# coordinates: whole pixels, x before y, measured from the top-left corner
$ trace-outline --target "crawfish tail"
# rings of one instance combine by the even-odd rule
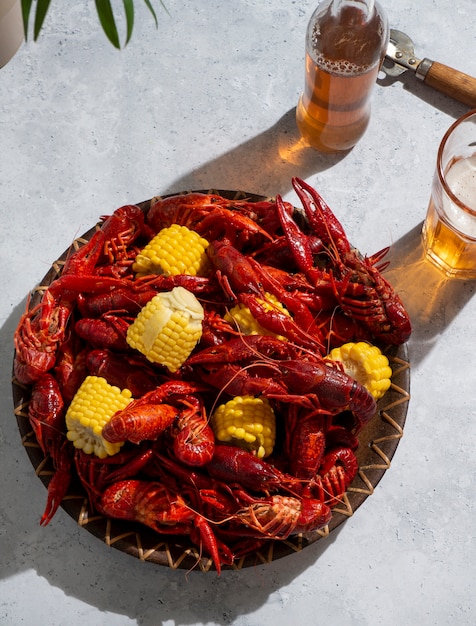
[[[376,407],[376,401],[370,392],[361,384],[341,370],[321,362],[314,362],[290,360],[281,362],[282,379],[292,394],[310,397],[317,396],[318,404],[327,411],[341,412],[349,409],[354,415],[358,423],[358,428],[369,421],[375,413]]]
[[[137,315],[143,306],[156,295],[157,291],[153,289],[135,290],[117,287],[104,293],[97,293],[87,296],[81,294],[78,298],[78,309],[83,317],[98,317],[111,311],[120,311],[125,313]]]
[[[347,486],[354,478],[358,471],[358,462],[354,452],[349,446],[336,446],[327,452],[324,458],[321,466],[319,470],[320,475],[324,476],[326,474],[334,467],[337,465],[343,467],[345,473]]]
[[[195,416],[184,420],[183,425],[179,426],[179,430],[174,439],[173,447],[176,458],[187,465],[193,467],[199,467],[204,465],[210,461],[213,457],[215,446],[215,441],[213,431],[206,421],[199,417]],[[180,423],[182,418],[177,421]]]
[[[64,440],[65,424],[64,418],[65,414],[65,406],[58,382],[52,374],[46,373],[33,384],[31,397],[28,409],[29,420],[34,432],[39,445],[45,455],[50,455],[54,461],[57,454],[59,453]]]
[[[152,528],[158,532],[166,532],[164,525],[174,525],[179,533],[183,531],[183,524],[189,522],[195,515],[184,503],[183,499],[177,494],[171,492],[159,483],[135,479],[130,479],[117,482],[106,488],[99,502],[99,507],[102,513],[114,518],[140,522]]]
[[[319,414],[298,421],[293,431],[292,436],[290,456],[290,470],[292,474],[302,479],[310,479],[315,476],[321,464],[324,454],[326,443],[325,424],[326,420],[324,415]]]
[[[358,462],[354,453],[350,448],[342,446],[332,449],[325,455],[319,474],[316,478],[316,483],[323,492],[323,496],[331,506],[337,503],[343,496],[348,486],[352,482],[358,471]]]
[[[127,330],[131,323],[125,318],[107,314],[98,319],[94,318],[82,318],[77,321],[74,328],[78,336],[87,341],[96,349],[111,349],[120,352],[128,352],[130,348],[126,340]]]
[[[294,533],[301,533],[319,529],[324,527],[331,521],[332,513],[330,507],[319,499],[303,497],[301,500],[301,511],[294,530]]]
[[[107,424],[103,427],[102,436],[111,443],[118,443],[127,440],[133,443],[139,443],[145,440],[156,440],[173,422],[179,413],[176,408],[170,405],[165,404],[155,405],[141,405],[137,406],[133,401],[129,406],[115,414]]]
[[[255,491],[264,491],[295,486],[300,486],[300,481],[294,477],[284,474],[265,461],[259,459],[251,453],[234,446],[216,445],[213,459],[205,466],[211,478],[227,483],[237,483],[245,488]]]

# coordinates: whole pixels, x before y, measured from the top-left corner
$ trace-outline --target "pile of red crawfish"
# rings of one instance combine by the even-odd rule
[[[412,328],[401,300],[381,274],[386,250],[365,258],[349,244],[343,228],[316,190],[297,177],[292,184],[303,206],[299,211],[279,196],[265,201],[231,200],[214,193],[188,193],[152,200],[147,211],[130,204],[101,219],[93,236],[68,255],[61,272],[43,291],[40,301],[22,316],[15,334],[14,376],[18,383],[30,387],[29,419],[42,453],[51,457],[55,471],[48,487],[47,505],[40,523],[48,524],[67,492],[73,475],[81,481],[93,510],[105,516],[143,523],[158,533],[187,536],[200,552],[211,558],[217,571],[256,551],[268,540],[281,541],[294,534],[315,530],[329,524],[333,508],[359,470],[355,454],[360,430],[374,415],[377,407],[371,394],[336,363],[322,360],[330,349],[349,341],[367,341],[383,346],[406,343]],[[201,339],[183,366],[173,374],[130,348],[124,336],[139,311],[155,295],[179,285],[196,295],[205,311]],[[74,447],[66,437],[65,411],[87,375],[95,375],[143,400],[141,418],[124,427],[131,430],[121,451],[103,460]],[[277,421],[277,441],[272,455],[264,460],[239,447],[216,442],[208,422],[218,397],[224,401],[236,395],[265,396],[273,406]],[[207,252],[211,269],[207,276],[163,275],[136,277],[131,267],[137,254],[156,233],[175,222],[197,232],[209,242]],[[267,334],[244,336],[224,316],[237,302],[246,305]],[[178,410],[172,425],[150,438],[150,425],[159,419],[163,400]],[[262,307],[264,293],[274,295],[290,314]]]

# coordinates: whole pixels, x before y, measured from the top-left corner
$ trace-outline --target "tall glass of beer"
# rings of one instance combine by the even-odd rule
[[[423,244],[427,258],[448,276],[469,279],[476,279],[476,109],[464,115],[452,124],[444,136],[438,149],[436,168],[432,184],[431,195],[426,218],[423,227]]]

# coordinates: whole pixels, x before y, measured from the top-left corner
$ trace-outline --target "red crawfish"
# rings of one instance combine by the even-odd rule
[[[129,352],[130,348],[126,340],[127,331],[134,318],[116,315],[112,314],[104,314],[99,318],[80,318],[76,323],[74,329],[78,336],[85,340],[95,348],[102,349],[109,349],[118,352]]]
[[[212,558],[219,575],[223,564],[231,565],[233,558],[231,551],[216,537],[209,522],[202,516],[193,510],[179,493],[172,492],[159,482],[151,482],[143,480],[132,479],[118,482],[106,488],[98,503],[98,507],[101,513],[112,518],[139,522],[151,528],[160,534],[170,534],[189,535],[192,542]]]
[[[149,240],[154,234],[145,222],[145,213],[136,205],[127,205],[118,209],[110,216],[103,216],[101,225],[91,237],[88,242],[74,250],[66,259],[60,277],[53,282],[50,289],[56,299],[66,300],[76,302],[77,295],[81,291],[97,292],[106,287],[117,288],[128,284],[128,280],[118,277],[96,275],[98,265],[103,263],[109,266],[117,259],[128,254],[127,247],[141,237]],[[80,279],[84,279],[83,284]]]
[[[273,240],[270,234],[265,230],[260,227],[257,222],[241,212],[223,208],[216,208],[200,221],[194,228],[196,232],[209,241],[224,239],[240,249],[250,245],[257,246],[264,240]]]
[[[201,468],[195,468],[180,462],[170,454],[167,454],[154,450],[154,460],[148,468],[147,475],[152,479],[157,479],[164,485],[174,491],[186,492],[192,503],[194,509],[209,519],[216,516],[217,512],[228,514],[237,508],[237,503],[232,488],[225,482],[214,479]]]
[[[338,446],[329,449],[324,456],[318,474],[313,478],[305,489],[305,493],[322,500],[333,506],[341,500],[346,491],[348,486],[356,476],[358,471],[358,462],[355,453],[350,447],[344,446]]]
[[[140,311],[158,292],[153,289],[135,289],[128,287],[108,289],[103,292],[99,292],[88,295],[81,293],[78,294],[78,310],[83,318],[99,317],[104,314],[112,312],[119,313],[124,313],[132,315],[137,315]]]
[[[142,235],[151,238],[154,234],[145,223],[145,214],[137,205],[126,205],[115,210],[111,216],[101,216],[102,223],[86,244],[78,247],[69,254],[64,264],[62,276],[70,275],[74,276],[94,274],[97,265],[104,262],[110,265],[119,257],[128,255],[127,248]]]
[[[273,237],[273,241],[279,240],[278,232],[281,228],[281,225],[277,210],[276,201],[273,197],[269,199],[251,203],[250,206],[253,212],[256,216],[256,220],[261,227]],[[284,209],[289,213],[293,213],[294,207],[289,203],[284,203]],[[264,243],[260,248],[266,248],[268,244]],[[271,247],[274,242],[270,242]]]
[[[136,443],[146,440],[156,440],[174,421],[178,415],[178,410],[173,406],[163,402],[163,397],[158,397],[154,389],[140,398],[132,401],[126,408],[115,413],[102,429],[102,435],[105,440],[112,443],[116,443],[127,440]]]
[[[159,291],[170,291],[175,287],[183,287],[196,295],[209,296],[216,293],[218,289],[216,282],[207,277],[183,275],[169,276],[164,274],[160,275],[155,274],[132,280],[122,279],[114,277],[79,276],[75,277],[71,276],[57,279],[61,283],[63,288],[77,293],[77,301],[78,309],[82,317],[89,318],[111,313],[136,315]]]
[[[140,238],[142,237],[148,240],[153,237],[154,233],[146,223],[144,211],[136,205],[125,205],[115,210],[111,216],[101,216],[102,223],[99,230],[104,234],[104,243],[98,260],[98,264],[105,263],[110,266],[116,262],[129,261],[129,247]]]
[[[180,194],[154,200],[147,215],[147,222],[156,233],[174,223],[193,229],[207,240],[220,239],[226,239],[237,246],[242,247],[251,243],[255,245],[272,237],[257,222],[257,217],[253,210],[254,204],[243,200],[230,200],[216,194],[206,194],[198,192]]]
[[[183,407],[172,429],[174,455],[180,461],[188,466],[197,467],[202,466],[209,462],[213,456],[215,448],[215,441],[214,434],[209,424],[204,404],[201,398],[193,395],[189,395],[179,400]]]
[[[51,457],[55,472],[48,485],[47,503],[40,522],[41,525],[47,525],[51,520],[59,506],[67,491],[71,480],[71,467],[73,459],[73,446],[65,437],[65,424],[64,419],[65,411],[64,402],[56,379],[51,374],[45,373],[33,386],[28,409],[29,419],[39,445],[45,455]]]
[[[285,336],[290,340],[305,346],[316,351],[320,351],[322,347],[318,336],[312,333],[315,329],[314,316],[303,302],[292,297],[284,291],[278,283],[272,280],[271,276],[267,277],[256,261],[245,255],[225,241],[213,241],[208,247],[206,252],[226,295],[235,301],[239,301],[248,307],[253,316],[263,328],[272,333]],[[262,305],[262,300],[266,300],[266,296],[264,286],[295,314],[294,318],[276,308],[268,310]]]
[[[215,310],[206,306],[204,308],[204,318],[202,322],[202,334],[199,344],[201,348],[210,347],[215,345],[219,345],[233,336],[239,335],[239,331],[227,321]]]
[[[70,285],[82,278],[96,289],[100,288],[101,279],[92,275],[103,254],[109,255],[108,250],[118,251],[145,232],[151,233],[145,223],[143,212],[136,206],[127,206],[116,210],[112,216],[106,219],[99,230],[95,232],[89,241],[71,253],[66,260],[63,267],[61,277],[52,282],[37,305],[27,310],[20,320],[14,336],[15,350],[14,369],[16,378],[23,384],[31,384],[54,366],[58,349],[64,340],[67,324],[76,302],[78,290],[71,289]],[[109,285],[124,284],[118,279],[110,279]]]
[[[286,418],[286,456],[289,461],[290,473],[301,479],[311,479],[315,477],[323,460],[327,439],[327,435],[330,425],[330,413],[320,410],[314,412],[304,411],[298,404],[291,404]]]
[[[86,366],[89,374],[105,378],[109,384],[116,386],[122,389],[126,388],[130,390],[133,398],[140,398],[145,394],[155,389],[166,380],[143,358],[138,354],[115,353],[106,349],[93,349],[86,354]]]
[[[136,443],[146,440],[155,440],[168,430],[174,440],[173,445],[176,458],[189,465],[202,465],[210,459],[214,450],[214,438],[213,433],[207,422],[205,413],[200,399],[192,394],[204,390],[204,385],[170,380],[130,403],[125,409],[117,412],[103,428],[102,435],[108,442],[115,443],[126,440]]]
[[[98,500],[106,488],[117,481],[133,478],[146,468],[146,466],[155,458],[155,448],[148,443],[122,449],[117,454],[104,458],[100,458],[93,454],[87,454],[81,449],[76,449],[74,453],[74,462],[77,474],[88,495],[92,509],[96,510]]]
[[[286,540],[290,535],[317,530],[325,526],[330,522],[332,516],[331,509],[321,499],[307,498],[299,498],[294,496],[277,494],[264,498],[248,498],[249,502],[232,516],[230,522],[231,527],[237,523],[245,526],[246,530],[237,528],[241,536],[263,537],[280,540]]]
[[[57,358],[58,349],[66,339],[66,331],[68,323],[76,302],[76,293],[68,288],[68,281],[86,280],[85,274],[95,289],[99,289],[99,280],[95,276],[90,276],[99,257],[104,235],[103,231],[97,231],[88,244],[84,245],[71,255],[66,262],[61,276],[52,282],[43,294],[38,304],[28,309],[21,318],[14,334],[15,351],[14,368],[15,375],[22,384],[30,384],[37,380],[54,366]]]
[[[14,361],[14,372],[18,381],[23,384],[32,384],[53,367],[56,361],[58,347],[62,344],[65,338],[67,324],[71,311],[69,306],[58,303],[49,290],[46,290],[39,303],[25,312],[20,319],[14,335],[15,354]]]
[[[148,239],[152,238],[154,233],[146,223],[144,211],[136,205],[125,205],[115,210],[111,216],[102,216],[103,223],[100,228],[105,234],[106,240],[103,252],[105,259],[110,264],[122,259],[128,259],[129,254],[128,251],[129,247],[141,237]]]
[[[303,273],[298,272],[292,273],[283,269],[264,264],[260,262],[256,265],[264,288],[269,291],[275,294],[278,298],[282,295],[284,303],[295,301],[302,303],[313,313],[314,317],[319,316],[322,312],[331,311],[336,308],[337,302],[331,284],[323,278],[317,285],[312,285]]]
[[[59,385],[64,402],[69,405],[84,379],[88,373],[86,362],[89,352],[89,348],[84,346],[83,342],[70,330],[67,339],[60,344],[58,349],[56,362],[52,371]]]
[[[335,293],[343,311],[369,329],[373,336],[386,343],[398,345],[408,340],[411,333],[411,324],[407,313],[399,297],[377,268],[375,263],[379,263],[388,250],[382,251],[370,257],[363,257],[356,249],[352,248],[341,224],[315,189],[299,178],[292,178],[293,186],[302,203],[310,228],[322,241],[330,261],[329,273],[335,288]],[[288,235],[288,243],[299,261],[304,253],[305,261],[300,266],[311,282],[320,276],[313,266],[309,267],[309,251],[305,243],[305,237],[296,235],[297,229],[289,226],[284,230]],[[294,245],[297,240],[301,245]],[[277,198],[278,205],[281,200]]]
[[[178,194],[162,198],[158,197],[153,199],[146,218],[149,225],[156,233],[162,229],[175,223],[189,227],[193,227],[198,223],[216,207],[225,207],[231,203],[217,194],[207,194],[199,192],[193,192],[186,194]]]
[[[236,446],[216,445],[213,457],[206,467],[207,472],[213,479],[229,485],[235,484],[255,492],[267,493],[283,489],[300,493],[302,489],[301,481],[296,477],[282,472],[272,465],[249,452]]]
[[[232,395],[263,395],[286,403],[295,402],[310,409],[323,409],[335,414],[349,409],[355,417],[355,427],[356,432],[372,418],[376,410],[376,401],[364,386],[333,364],[308,354],[305,359],[297,353],[284,356],[287,350],[292,350],[288,343],[272,337],[264,337],[259,335],[232,339],[220,345],[205,349],[188,358],[188,366],[198,366],[200,378],[209,384]]]

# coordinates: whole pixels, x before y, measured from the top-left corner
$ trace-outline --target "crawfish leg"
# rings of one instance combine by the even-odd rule
[[[70,485],[72,475],[73,449],[69,441],[65,440],[59,452],[56,456],[55,465],[55,472],[48,485],[47,503],[43,514],[40,521],[40,525],[44,526],[48,525],[59,507]]]
[[[190,533],[190,538],[196,545],[204,547],[206,552],[210,555],[217,571],[220,576],[222,564],[231,565],[234,559],[232,551],[219,539],[215,535],[209,523],[202,516],[197,515],[194,520],[194,527]]]
[[[305,275],[314,286],[321,277],[321,273],[318,269],[314,267],[314,261],[312,249],[308,238],[300,229],[292,217],[286,210],[281,197],[277,195],[276,202],[279,218],[294,259],[298,267]]]
[[[303,205],[304,210],[310,225],[323,242],[330,246],[334,246],[339,254],[345,253],[350,251],[350,245],[343,227],[327,204],[316,190],[311,186],[300,178],[294,177],[292,183],[295,190]]]

